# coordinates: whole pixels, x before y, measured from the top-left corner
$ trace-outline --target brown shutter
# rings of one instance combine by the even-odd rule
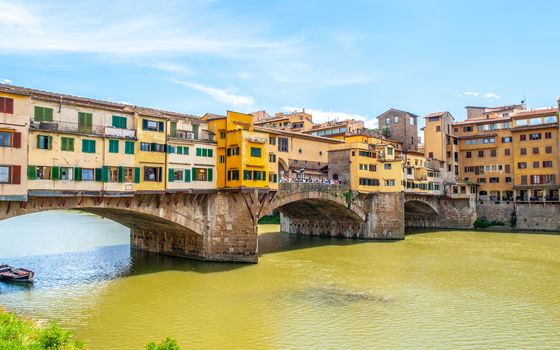
[[[6,104],[5,109],[7,114],[13,114],[13,106],[14,100],[10,98],[7,98],[5,102]]]
[[[14,184],[21,184],[21,166],[17,165],[15,165],[11,167],[12,172],[11,177],[11,183]]]
[[[21,133],[17,132],[13,134],[13,148],[21,148]]]

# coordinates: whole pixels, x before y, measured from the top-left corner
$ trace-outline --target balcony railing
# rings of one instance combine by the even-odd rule
[[[136,136],[136,131],[132,129],[123,129],[110,126],[103,126],[99,125],[85,126],[77,123],[58,121],[48,122],[31,120],[30,125],[31,129],[40,130],[59,132],[78,133],[96,135],[107,137],[129,138],[134,139]]]

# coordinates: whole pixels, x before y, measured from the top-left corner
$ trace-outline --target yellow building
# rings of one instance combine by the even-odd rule
[[[405,153],[403,156],[404,166],[404,192],[420,193],[424,193],[436,195],[443,195],[443,180],[439,166],[439,162],[436,160],[428,160],[423,153],[410,151]]]
[[[268,164],[268,151],[266,146],[269,135],[265,132],[255,131],[252,120],[252,115],[228,111],[226,116],[207,114],[201,119],[208,123],[208,129],[216,135],[217,147],[216,151],[217,161],[217,185],[218,189],[241,188],[268,188],[269,179]]]
[[[559,137],[558,108],[547,108],[518,112],[512,116],[513,127],[511,131],[513,140],[514,188],[516,200],[521,201],[559,201],[560,176],[559,151]]]
[[[0,83],[0,200],[26,200],[27,196],[27,180],[25,173],[27,166],[27,148],[28,130],[27,125],[32,108],[30,96],[14,93],[10,87]]]
[[[166,187],[167,191],[182,191],[187,190],[196,192],[216,189],[217,185],[216,176],[216,144],[214,134],[208,132],[206,123],[202,122],[198,117],[192,116],[180,116],[174,115],[168,122],[167,155],[167,171],[168,173]]]
[[[403,190],[403,161],[401,155],[397,156],[395,146],[386,143],[370,144],[363,142],[355,142],[332,146],[329,151],[329,177],[344,184],[349,184],[352,191],[357,191],[362,193],[375,192],[399,192]]]
[[[317,136],[339,139],[340,140],[344,140],[346,135],[353,134],[360,131],[364,129],[364,122],[361,120],[348,119],[346,120],[335,120],[313,125],[313,127],[305,132],[312,135]]]
[[[281,130],[298,132],[302,132],[311,129],[313,126],[312,115],[305,112],[305,108],[300,112],[296,111],[291,113],[276,113],[274,117],[260,120],[258,122],[254,122],[254,125],[257,126],[271,128]]]

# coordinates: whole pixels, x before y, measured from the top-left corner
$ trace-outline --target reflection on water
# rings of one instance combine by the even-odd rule
[[[73,330],[94,349],[142,349],[147,342],[173,336],[187,348],[201,349],[264,348],[437,348],[441,349],[520,348],[560,348],[560,281],[560,235],[453,232],[429,232],[410,236],[404,241],[388,243],[301,237],[278,233],[278,226],[262,225],[259,239],[260,259],[257,265],[221,264],[192,261],[130,250],[128,230],[119,225],[88,214],[72,212],[50,212],[21,217],[0,222],[2,241],[13,243],[0,245],[0,261],[36,270],[36,283],[29,287],[0,282],[0,305],[43,320],[54,319]]]

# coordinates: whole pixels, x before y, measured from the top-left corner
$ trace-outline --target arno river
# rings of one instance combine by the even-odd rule
[[[464,232],[432,232],[410,235],[403,241],[386,243],[304,238],[278,233],[279,226],[262,226],[259,244],[261,253],[258,265],[215,264],[196,262],[130,251],[128,229],[93,215],[74,212],[47,212],[20,217],[0,222],[0,261],[36,270],[36,283],[28,288],[0,282],[0,306],[40,320],[56,320],[73,331],[93,349],[143,349],[146,343],[172,336],[185,348],[203,349],[228,348],[253,349],[268,348],[279,349],[406,348],[415,349],[560,348],[560,235]]]

